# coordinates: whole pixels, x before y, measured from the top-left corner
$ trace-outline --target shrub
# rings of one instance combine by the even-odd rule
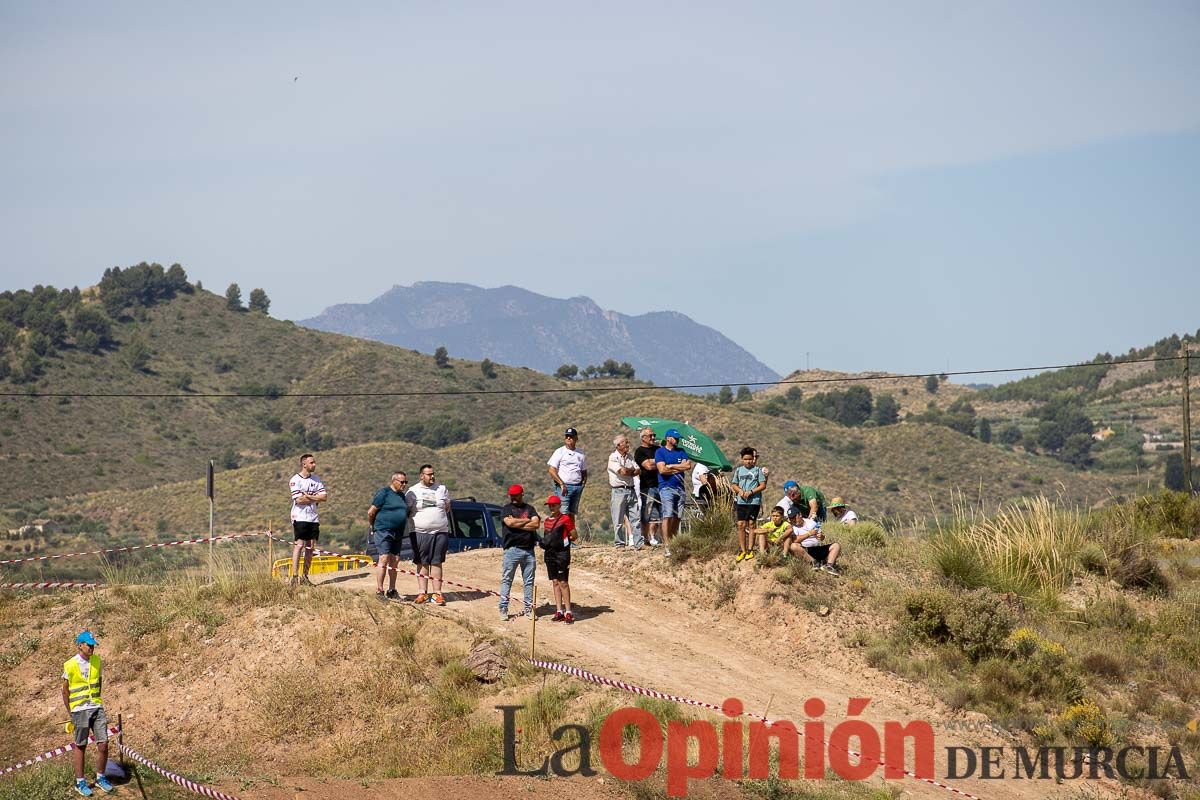
[[[440,368],[449,368],[449,360],[447,348],[443,346],[439,346],[435,351],[434,356],[436,365]]]
[[[1002,650],[1014,623],[1013,613],[996,594],[984,588],[959,594],[939,587],[910,592],[904,599],[904,613],[908,630],[920,637],[935,642],[952,644],[974,662]]]
[[[1158,566],[1157,562],[1141,554],[1131,554],[1125,558],[1118,561],[1112,571],[1112,577],[1124,588],[1141,590],[1155,595],[1166,596],[1169,592],[1169,585],[1167,579]]]
[[[671,543],[672,559],[675,563],[683,563],[691,559],[708,560],[733,551],[734,545],[733,529],[730,521],[733,517],[732,499],[728,494],[719,493],[700,518],[691,520],[682,534],[674,538]]]
[[[480,363],[480,370],[484,377],[488,379],[495,379],[497,376],[495,365],[490,359],[484,358]]]
[[[888,543],[888,536],[882,527],[875,523],[861,520],[854,525],[842,525],[838,523],[830,523],[824,527],[830,539],[847,542],[864,548],[877,549],[886,547]]]
[[[1095,675],[1114,680],[1121,680],[1124,676],[1124,665],[1119,658],[1105,651],[1092,651],[1081,657],[1080,663],[1084,669]]]
[[[1072,741],[1081,741],[1093,748],[1104,748],[1113,745],[1114,739],[1106,713],[1093,700],[1085,699],[1074,703],[1060,714],[1059,720],[1063,733]]]

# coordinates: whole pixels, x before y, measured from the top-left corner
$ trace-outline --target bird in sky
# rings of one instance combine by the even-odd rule
[[[293,80],[294,82],[298,81],[298,76],[295,76]]]

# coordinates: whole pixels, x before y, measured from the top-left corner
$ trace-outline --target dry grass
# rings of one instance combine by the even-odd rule
[[[1042,496],[1021,504],[1000,509],[994,516],[985,517],[960,505],[952,522],[939,525],[930,543],[934,564],[941,574],[965,588],[986,587],[1001,593],[1010,592],[1048,604],[1053,604],[1061,591],[1069,585],[1079,568],[1079,555],[1086,541],[1083,517],[1079,511],[1060,508],[1048,498]]]

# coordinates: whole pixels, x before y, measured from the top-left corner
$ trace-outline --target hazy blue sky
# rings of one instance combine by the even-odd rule
[[[94,283],[107,266],[179,261],[209,289],[264,287],[277,317],[305,318],[336,302],[369,300],[394,284],[433,279],[520,286],[556,296],[585,295],[624,313],[673,308],[725,332],[782,373],[803,365],[852,370],[924,371],[1073,361],[1200,326],[1200,3],[399,3],[332,11],[329,3],[155,4],[0,4],[0,288]]]

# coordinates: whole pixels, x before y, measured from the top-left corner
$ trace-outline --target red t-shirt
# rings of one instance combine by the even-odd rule
[[[543,537],[543,547],[548,550],[563,551],[569,551],[570,543],[570,534],[576,529],[573,520],[569,515],[562,514],[557,517],[545,519],[544,528],[547,535]],[[561,546],[558,542],[558,535],[561,535]],[[551,534],[555,534],[552,538]]]

